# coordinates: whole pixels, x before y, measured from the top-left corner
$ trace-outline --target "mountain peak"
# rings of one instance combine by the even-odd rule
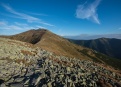
[[[34,31],[48,31],[48,30],[43,28],[39,28],[37,29],[32,29],[28,31],[25,32]]]
[[[37,28],[37,31],[41,30],[42,31],[48,31],[48,30],[43,28],[39,28],[38,30]]]
[[[34,29],[27,31],[24,32],[19,34],[13,35],[8,38],[18,40],[25,42],[28,42],[32,44],[35,44],[39,42],[43,36],[44,34],[48,32],[48,30],[40,28],[38,29]]]

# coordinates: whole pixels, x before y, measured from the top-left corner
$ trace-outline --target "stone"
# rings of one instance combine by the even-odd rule
[[[43,77],[39,76],[36,81],[35,86],[37,86],[39,82],[42,78]]]
[[[24,85],[29,85],[29,83],[30,79],[27,79],[24,83]]]
[[[0,87],[7,87],[4,83],[0,85]]]
[[[52,87],[52,83],[50,81],[48,84],[47,82],[47,87]]]
[[[47,85],[45,84],[43,85],[41,86],[43,87],[47,87]]]
[[[113,77],[117,76],[116,75],[115,72],[112,73]]]
[[[88,86],[93,87],[93,84],[91,83],[88,84],[90,85]]]
[[[15,82],[22,82],[24,80],[24,76],[23,78],[17,78],[16,77]]]
[[[14,83],[10,84],[10,87],[23,87],[25,86],[21,83]]]

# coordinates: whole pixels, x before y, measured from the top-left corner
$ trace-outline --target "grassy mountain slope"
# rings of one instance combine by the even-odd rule
[[[82,59],[90,59],[87,57],[82,56],[82,53],[78,52],[77,48],[78,49],[82,50],[83,48],[80,46],[74,45],[76,44],[71,43],[67,40],[47,30],[43,29],[39,29],[37,30],[30,30],[16,35],[10,36],[4,36],[4,37],[12,39],[19,40],[21,41],[30,43],[34,45],[35,46],[37,46],[49,51],[54,52],[55,54],[67,56],[72,57],[78,57]]]
[[[68,40],[76,44],[87,47],[93,49],[97,51],[105,54],[112,57],[121,59],[121,40],[119,39],[113,39],[103,38],[99,38],[101,39],[89,40]]]

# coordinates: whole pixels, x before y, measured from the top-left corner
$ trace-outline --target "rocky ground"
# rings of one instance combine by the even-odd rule
[[[29,44],[22,42],[8,39],[0,38],[0,87],[121,87],[121,77],[120,73],[115,70],[105,66],[105,68],[103,65],[95,63],[96,62],[90,61],[82,60],[74,58],[69,58],[67,57],[54,55],[53,53],[49,52],[46,51],[39,48],[33,48],[33,46]]]

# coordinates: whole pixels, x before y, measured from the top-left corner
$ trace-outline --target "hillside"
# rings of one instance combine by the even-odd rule
[[[93,61],[109,65],[116,68],[121,69],[121,61],[117,59],[111,58],[105,55],[99,53],[88,48],[87,48],[80,46],[74,44],[68,41],[68,40],[61,37],[47,30],[43,29],[40,29],[36,30],[30,30],[16,35],[10,36],[4,36],[4,37],[16,40],[21,40],[19,41],[27,42],[31,44],[35,47],[38,47],[43,49],[54,53],[54,54],[62,56],[62,55],[68,57],[81,59],[86,60],[93,60]]]
[[[120,39],[116,39],[102,38],[98,38],[100,39],[88,40],[68,40],[70,41],[81,46],[84,46],[92,49],[107,55],[111,57],[117,58],[121,59],[121,40]]]
[[[116,70],[111,67],[101,64],[91,61],[86,60],[82,60],[74,58],[71,58],[63,56],[58,56],[52,53],[34,46],[28,43],[15,40],[12,40],[4,38],[0,38],[0,87],[69,87],[85,87],[83,86],[92,87],[120,87],[121,85],[121,80],[120,82],[121,76],[121,72],[118,70]]]
[[[47,30],[43,29],[40,29],[36,30],[30,30],[16,35],[10,36],[3,36],[5,37],[16,40],[21,40],[19,41],[27,42],[32,44],[36,47],[37,46],[42,48],[51,52],[53,52],[59,55],[62,55],[72,57],[79,57],[83,59],[83,57],[81,53],[76,50],[79,49],[84,49],[80,46],[76,46],[76,45],[71,43],[67,40],[55,34],[54,34],[51,32]],[[89,59],[90,58],[84,57],[85,59]]]

